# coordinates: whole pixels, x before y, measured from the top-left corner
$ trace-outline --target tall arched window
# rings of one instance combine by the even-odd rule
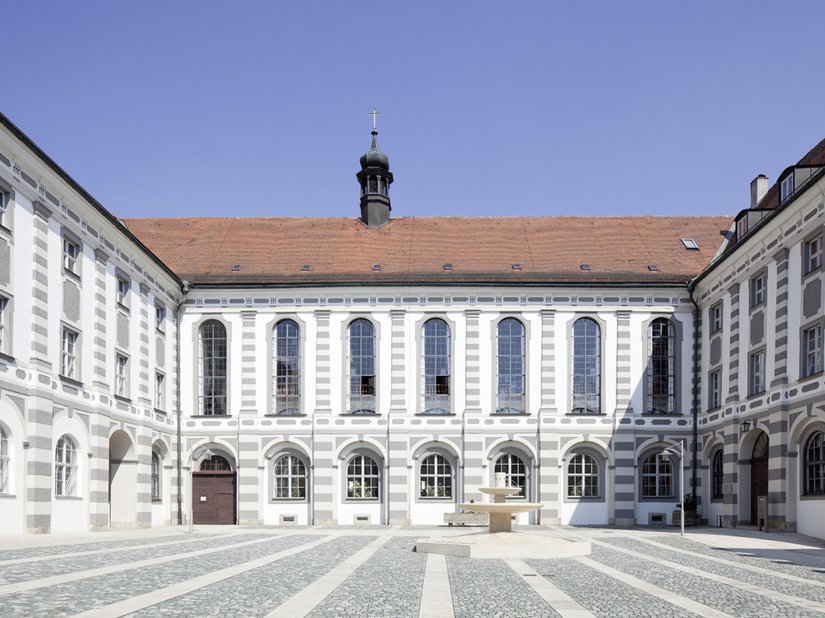
[[[420,491],[419,496],[422,498],[434,498],[449,499],[453,497],[453,473],[451,464],[447,458],[438,454],[433,454],[425,457],[422,461],[420,468]]]
[[[227,411],[227,335],[225,326],[219,320],[208,320],[202,324],[199,330],[199,350],[200,354],[199,373],[200,386],[199,391],[200,415],[225,415]]]
[[[497,328],[497,413],[525,413],[525,332],[524,325],[518,320],[514,318],[507,318],[500,321]]]
[[[151,460],[151,499],[154,501],[161,501],[161,459],[158,452],[153,452]]]
[[[723,499],[724,464],[723,455],[723,451],[720,447],[714,454],[712,462],[712,499]]]
[[[825,434],[821,431],[817,431],[809,437],[806,442],[804,454],[804,493],[807,495],[825,494]]]
[[[0,494],[6,494],[10,493],[10,472],[11,462],[8,435],[4,427],[0,426]]]
[[[301,413],[300,387],[301,375],[300,329],[297,323],[291,319],[286,319],[278,322],[274,327],[273,384],[274,409],[276,414],[293,415]]]
[[[77,447],[73,440],[67,435],[64,435],[59,438],[55,451],[55,495],[60,496],[75,496],[77,489]]]
[[[349,388],[348,409],[351,414],[371,414],[376,412],[375,396],[376,392],[375,331],[374,325],[367,319],[360,318],[351,322],[348,327],[349,349]]]
[[[422,379],[423,391],[422,412],[428,414],[449,414],[451,410],[451,402],[450,398],[451,388],[451,345],[450,328],[444,320],[434,317],[423,324],[422,369]]]
[[[306,499],[306,469],[302,460],[297,456],[290,454],[284,454],[277,458],[273,465],[273,497],[276,499]]]
[[[671,498],[675,497],[675,493],[673,469],[673,465],[669,458],[659,453],[654,453],[649,456],[643,461],[642,468],[642,497],[647,498]]]
[[[523,499],[527,497],[527,469],[525,463],[518,455],[510,453],[503,453],[495,460],[494,473],[504,473],[507,486],[520,488],[520,492],[510,498]]]
[[[663,318],[657,318],[650,324],[649,333],[649,355],[647,371],[647,411],[651,413],[668,414],[675,414],[675,382],[676,378],[674,344],[674,327],[670,320]]]
[[[349,462],[347,466],[347,498],[352,499],[360,499],[379,500],[379,470],[378,465],[375,460],[368,456],[364,455],[355,455]]]
[[[578,414],[601,414],[601,355],[600,328],[596,321],[590,318],[580,318],[573,324],[573,348],[572,369],[573,379],[571,412]]]
[[[601,496],[600,491],[600,467],[597,459],[589,453],[580,452],[573,455],[570,459],[567,468],[567,494],[568,498],[598,498]]]

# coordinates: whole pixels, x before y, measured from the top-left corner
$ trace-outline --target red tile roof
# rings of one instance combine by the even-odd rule
[[[217,218],[129,219],[124,222],[132,232],[181,278],[200,285],[427,284],[603,284],[684,284],[707,267],[732,222],[732,217],[644,217],[403,217],[391,219],[384,227],[371,229],[355,218]],[[701,249],[687,251],[680,238],[693,238]],[[583,271],[580,265],[590,264],[590,271]],[[513,264],[521,264],[521,270],[514,270]],[[310,271],[301,270],[306,263]]]

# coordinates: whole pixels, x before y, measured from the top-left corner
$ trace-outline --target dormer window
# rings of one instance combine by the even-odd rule
[[[781,181],[780,188],[780,201],[783,201],[792,195],[794,191],[794,174],[792,171],[786,178]]]

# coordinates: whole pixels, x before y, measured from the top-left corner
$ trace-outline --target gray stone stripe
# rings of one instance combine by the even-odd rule
[[[275,618],[280,617],[291,618],[307,615],[324,600],[361,565],[365,562],[390,539],[390,535],[378,538],[351,556],[331,571],[302,590],[268,614],[265,618]],[[304,546],[298,549],[302,551],[310,546]]]
[[[323,537],[317,541],[313,541],[254,560],[227,568],[141,595],[136,596],[129,599],[75,615],[76,617],[91,618],[107,618],[113,616],[123,616],[172,599],[245,572],[271,563],[330,541],[333,537]],[[285,536],[293,535],[297,533],[289,533]]]
[[[224,551],[228,548],[237,548],[264,542],[271,541],[273,537],[265,537],[248,541],[190,552],[185,552],[162,557],[127,563],[85,570],[33,580],[0,586],[0,596],[20,592],[51,586],[74,581],[147,566],[151,566],[177,560],[183,557],[191,558]]]
[[[558,588],[545,578],[540,576],[522,560],[508,559],[504,562],[512,569],[544,600],[563,618],[595,618],[595,615],[590,612],[565,593]]]
[[[680,595],[668,591],[628,574],[588,558],[576,558],[581,563],[635,588],[690,611],[707,618],[728,618],[729,615]],[[609,547],[616,549],[613,545]]]
[[[445,555],[428,553],[427,558],[422,593],[419,609],[419,618],[454,618],[451,589]]]

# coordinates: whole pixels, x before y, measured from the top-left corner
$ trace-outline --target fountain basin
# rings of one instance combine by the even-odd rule
[[[543,503],[513,502],[494,502],[492,503],[462,503],[457,506],[462,509],[467,511],[488,513],[490,517],[489,524],[489,533],[512,532],[512,514],[533,511],[543,508]],[[513,489],[511,488],[501,488],[504,489]],[[491,488],[484,488],[488,490]]]

